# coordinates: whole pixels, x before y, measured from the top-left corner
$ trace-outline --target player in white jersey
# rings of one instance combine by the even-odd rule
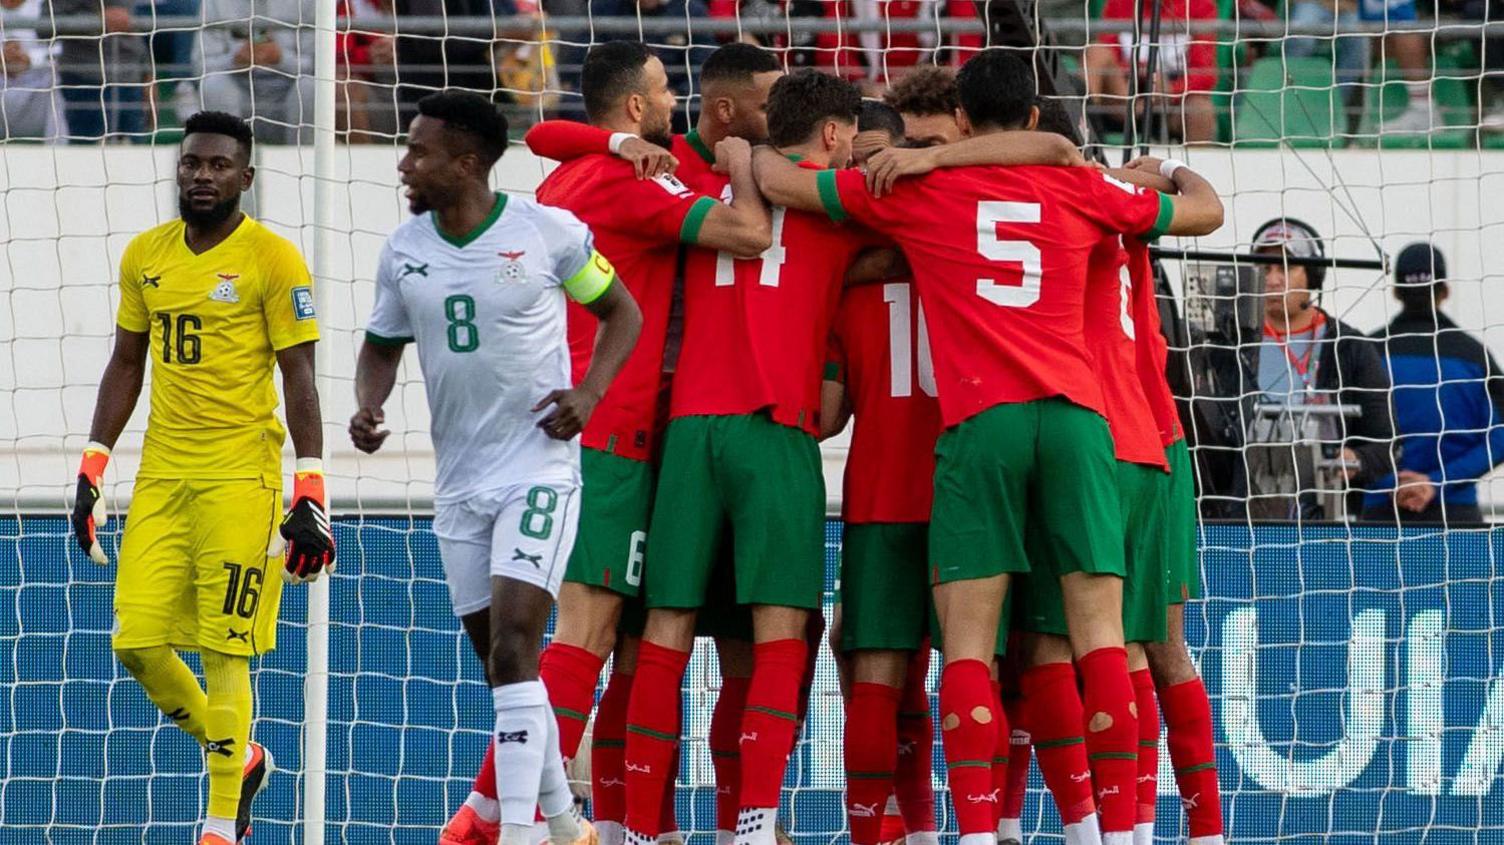
[[[428,396],[437,466],[435,527],[453,605],[487,670],[496,711],[495,764],[499,805],[481,809],[500,819],[502,845],[527,844],[536,806],[544,813],[554,845],[569,845],[581,836],[559,751],[556,722],[538,672],[538,647],[575,538],[580,484],[578,435],[635,343],[642,319],[636,304],[607,261],[594,251],[589,229],[569,212],[490,190],[489,173],[508,143],[506,121],[489,101],[475,94],[446,92],[421,99],[398,170],[415,217],[397,228],[380,254],[375,301],[356,370],[357,412],[349,425],[353,443],[364,452],[375,452],[384,440],[382,406],[390,393],[405,343],[416,343]],[[578,386],[571,387],[571,354],[566,336],[566,294],[600,319],[594,352]]]

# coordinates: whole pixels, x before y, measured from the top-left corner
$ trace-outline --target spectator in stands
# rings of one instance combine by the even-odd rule
[[[155,29],[147,38],[151,67],[151,86],[146,90],[152,96],[161,83],[177,80],[171,91],[175,114],[180,123],[198,110],[195,55],[198,26],[169,26],[164,22],[157,22],[160,17],[182,17],[199,19],[201,11],[200,0],[153,0],[149,3],[138,3],[138,12],[150,11]]]
[[[1218,80],[1215,35],[1190,33],[1188,26],[1192,21],[1218,21],[1219,15],[1215,0],[1165,0],[1161,7],[1160,49],[1152,78],[1147,74],[1149,13],[1152,4],[1125,0],[1107,0],[1101,16],[1104,21],[1132,22],[1135,7],[1143,14],[1144,39],[1135,51],[1132,32],[1105,34],[1085,48],[1084,60],[1088,96],[1106,105],[1126,123],[1128,107],[1139,108],[1139,103],[1128,103],[1130,88],[1128,73],[1131,66],[1140,77],[1137,92],[1170,98],[1170,131],[1187,143],[1208,143],[1216,140],[1217,120],[1211,97]]]
[[[341,0],[339,12],[350,21],[349,28],[337,33],[337,52],[339,88],[338,126],[350,144],[376,141],[378,136],[390,137],[396,135],[396,114],[393,91],[395,80],[395,38],[387,30],[394,17],[392,0]]]
[[[1338,445],[1349,489],[1372,489],[1378,480],[1394,473],[1392,454],[1393,427],[1388,398],[1390,382],[1376,343],[1318,306],[1312,296],[1320,294],[1327,267],[1275,263],[1264,265],[1265,323],[1257,360],[1257,383],[1263,402],[1291,405],[1335,404],[1356,406],[1361,410],[1356,417],[1317,417],[1317,440]],[[1249,489],[1256,497],[1249,510],[1256,517],[1289,518],[1336,518],[1338,514],[1323,514],[1317,501],[1313,467],[1302,464],[1300,454],[1290,447],[1290,431],[1255,431],[1249,440],[1274,446],[1264,450],[1249,447]],[[1261,226],[1254,236],[1254,252],[1307,259],[1325,257],[1324,245],[1312,226],[1291,218],[1277,218]],[[1295,494],[1292,509],[1286,509],[1284,494]],[[1297,440],[1310,435],[1304,431],[1293,434]]]
[[[871,95],[880,94],[882,88],[903,75],[908,69],[925,63],[959,65],[967,55],[981,48],[982,40],[979,34],[949,35],[942,41],[936,31],[914,32],[892,31],[886,27],[878,30],[852,32],[840,27],[839,22],[849,20],[886,24],[896,21],[928,20],[937,22],[942,18],[976,18],[976,6],[971,0],[838,0],[823,4],[825,17],[839,26],[836,32],[821,33],[816,39],[820,68],[858,83]]]
[[[52,57],[53,45],[38,37],[32,28],[12,28],[9,21],[41,18],[43,10],[42,0],[0,0],[0,139],[26,139],[59,140],[67,134],[64,112],[58,95]]]
[[[599,16],[621,16],[682,22],[682,30],[676,27],[667,34],[646,34],[643,39],[660,58],[668,75],[671,88],[683,99],[696,91],[700,66],[718,44],[713,35],[693,32],[692,21],[708,17],[709,13],[705,0],[589,0],[590,13]],[[675,131],[679,131],[680,122],[687,119],[681,111],[675,118]]]
[[[1381,131],[1414,132],[1429,131],[1432,127],[1430,80],[1432,75],[1427,54],[1427,34],[1420,32],[1395,32],[1384,36],[1388,54],[1393,56],[1402,74],[1408,93],[1408,103],[1404,112],[1382,125]],[[1289,5],[1289,23],[1308,25],[1334,24],[1333,34],[1355,23],[1408,23],[1417,20],[1415,0],[1297,0]],[[1371,63],[1372,36],[1345,37],[1291,37],[1285,41],[1285,55],[1291,57],[1312,56],[1327,45],[1333,57],[1337,83],[1342,86],[1344,101],[1355,107],[1360,90],[1356,85],[1364,81]]]
[[[263,0],[256,4],[254,17],[244,0],[206,0],[199,58],[201,65],[200,95],[203,109],[229,112],[249,120],[259,140],[272,143],[295,143],[312,140],[313,105],[314,23],[317,0]]]
[[[883,97],[885,101],[900,113],[904,121],[906,140],[910,146],[925,147],[951,143],[963,137],[955,117],[959,106],[959,95],[954,72],[948,68],[930,65],[923,65],[915,68],[898,80]]]
[[[1483,77],[1479,93],[1479,129],[1486,132],[1504,132],[1504,34],[1480,39],[1478,45],[1483,67]],[[1479,22],[1504,22],[1504,3],[1499,0],[1452,0],[1451,4],[1444,1],[1438,4],[1440,10],[1450,5],[1458,16],[1467,20]]]
[[[444,35],[422,34],[404,34],[396,37],[396,64],[400,71],[397,92],[400,125],[406,126],[416,112],[416,101],[429,93],[450,88],[465,89],[494,97],[496,85],[491,57],[490,32],[481,37],[468,30]],[[514,0],[395,0],[395,12],[398,19],[411,16],[496,18],[515,16],[520,11]],[[550,4],[548,12],[557,13]]]
[[[49,0],[51,18],[76,17],[98,21],[86,34],[38,32],[44,38],[56,35],[59,45],[57,67],[67,111],[67,122],[70,140],[75,143],[98,142],[108,135],[140,136],[146,125],[142,97],[147,78],[146,47],[143,37],[131,33],[133,0]]]
[[[1380,490],[1364,496],[1365,518],[1411,521],[1482,522],[1475,483],[1504,460],[1504,376],[1484,345],[1439,310],[1448,295],[1444,255],[1428,243],[1413,243],[1402,249],[1395,263],[1395,296],[1402,308],[1393,321],[1373,335],[1383,342],[1394,387],[1393,402],[1400,453],[1398,473],[1379,482]]]

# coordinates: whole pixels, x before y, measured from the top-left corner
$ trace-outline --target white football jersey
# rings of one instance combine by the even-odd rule
[[[553,407],[534,413],[530,409],[552,390],[571,387],[571,365],[566,333],[565,283],[584,273],[593,259],[591,231],[568,211],[539,204],[528,198],[498,194],[495,210],[473,233],[457,241],[440,232],[431,212],[401,224],[386,241],[377,271],[375,304],[367,327],[367,342],[388,345],[415,341],[426,386],[437,466],[436,501],[445,502],[523,482],[579,483],[579,438],[566,442],[550,438],[536,425]],[[602,285],[586,301],[605,291]]]

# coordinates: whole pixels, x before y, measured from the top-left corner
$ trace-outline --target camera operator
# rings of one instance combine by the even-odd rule
[[[1256,519],[1337,519],[1343,514],[1327,512],[1320,500],[1316,466],[1296,444],[1314,435],[1326,447],[1326,459],[1339,459],[1349,490],[1360,490],[1393,473],[1393,428],[1389,402],[1390,377],[1382,361],[1379,344],[1315,304],[1328,268],[1283,262],[1263,265],[1265,314],[1256,375],[1261,404],[1289,407],[1289,414],[1261,415],[1249,435],[1249,516]],[[1324,245],[1312,226],[1289,217],[1268,221],[1254,234],[1254,252],[1293,258],[1325,258]],[[1306,409],[1316,405],[1357,406],[1359,414],[1310,414]]]

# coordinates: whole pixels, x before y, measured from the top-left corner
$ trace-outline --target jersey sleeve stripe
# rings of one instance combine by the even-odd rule
[[[1174,216],[1174,203],[1167,194],[1159,193],[1159,208],[1157,216],[1152,226],[1140,237],[1146,241],[1156,239],[1168,231]]]
[[[377,334],[368,330],[365,334],[366,343],[367,342],[377,346],[386,346],[388,347],[399,346],[414,342],[414,338],[410,337],[388,337]]]
[[[836,179],[837,170],[827,169],[816,174],[816,182],[822,206],[832,221],[839,223],[845,221],[849,216],[842,205]]]
[[[592,251],[590,258],[580,270],[563,282],[563,287],[570,298],[582,305],[587,305],[603,296],[616,277],[614,269],[607,259],[596,251]]]
[[[717,200],[703,196],[693,202],[681,225],[680,241],[686,243],[697,243],[703,223]]]

